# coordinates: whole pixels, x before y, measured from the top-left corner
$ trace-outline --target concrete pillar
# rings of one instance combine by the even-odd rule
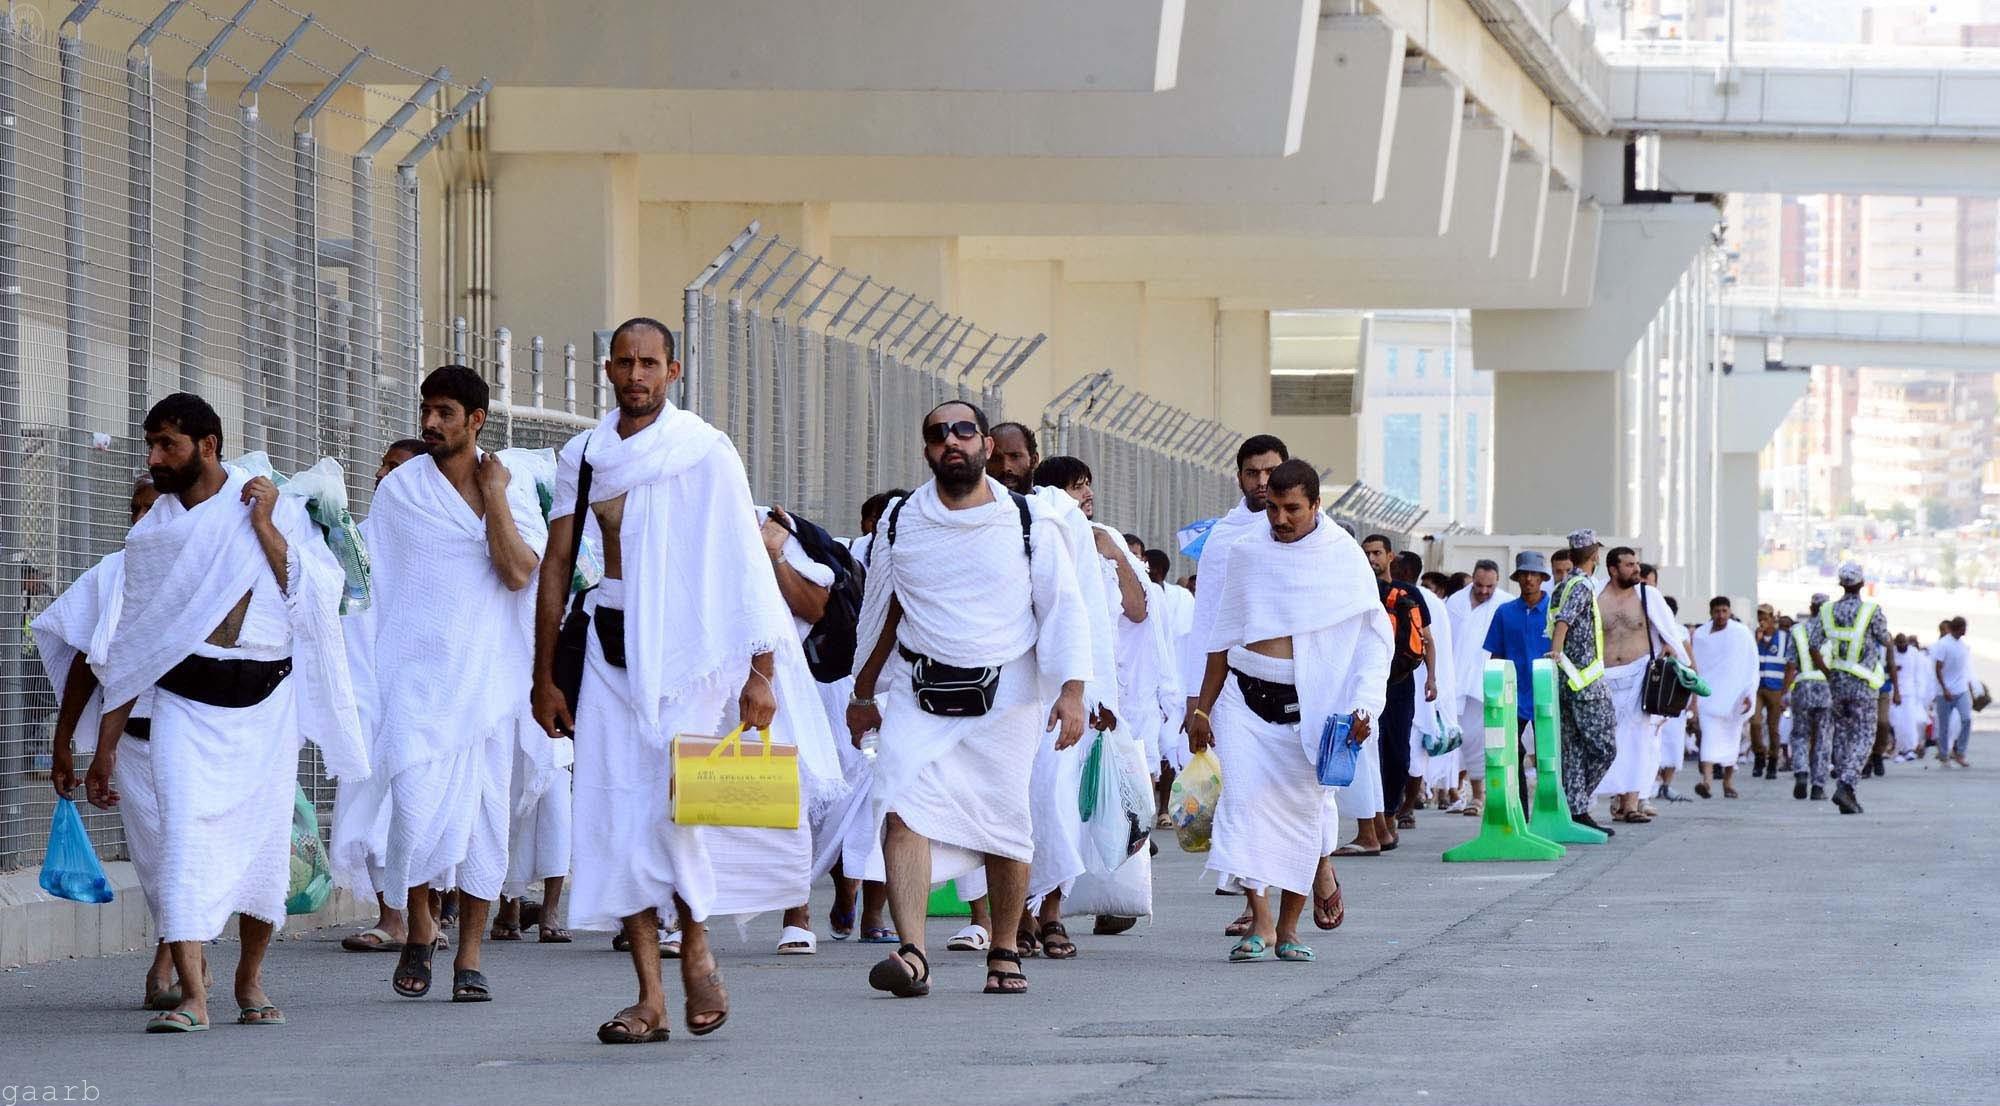
[[[1747,606],[1739,609],[1754,609],[1757,598],[1758,557],[1761,544],[1760,529],[1759,454],[1754,452],[1728,452],[1720,454],[1718,501],[1715,505],[1718,561],[1717,591]]]
[[[1619,450],[1622,421],[1618,407],[1617,374],[1508,371],[1495,375],[1493,529],[1499,533],[1565,533],[1583,526],[1614,533],[1619,517]]]
[[[661,302],[642,294],[640,232],[637,157],[628,155],[508,155],[493,157],[492,244],[493,319],[510,328],[524,348],[529,336],[542,334],[554,349],[571,340],[587,351],[591,332],[643,311],[677,320],[677,302]]]

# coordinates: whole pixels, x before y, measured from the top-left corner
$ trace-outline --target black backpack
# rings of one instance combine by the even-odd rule
[[[810,671],[819,683],[833,683],[851,674],[857,643],[857,628],[863,600],[866,572],[846,548],[822,527],[801,516],[787,512],[792,531],[806,555],[815,562],[833,570],[835,576],[823,614],[802,643]]]

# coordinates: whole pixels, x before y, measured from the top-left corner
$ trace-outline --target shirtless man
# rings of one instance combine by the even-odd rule
[[[1659,726],[1663,720],[1645,713],[1641,701],[1642,684],[1652,655],[1668,650],[1688,664],[1679,626],[1657,590],[1641,584],[1641,566],[1633,550],[1620,546],[1607,554],[1608,583],[1598,601],[1603,620],[1606,677],[1617,718],[1615,762],[1597,791],[1611,796],[1611,817],[1618,822],[1645,823],[1658,813],[1643,801],[1642,792],[1655,775]]]

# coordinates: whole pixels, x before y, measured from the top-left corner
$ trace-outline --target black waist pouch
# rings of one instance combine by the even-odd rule
[[[596,632],[602,653],[607,663],[621,669],[626,667],[626,652],[624,611],[620,608],[598,607],[589,623]]]
[[[1246,704],[1253,713],[1266,722],[1281,725],[1297,725],[1301,719],[1297,686],[1257,678],[1231,668]]]
[[[224,708],[242,708],[256,705],[268,697],[292,671],[292,660],[260,661],[241,659],[221,659],[190,655],[163,676],[156,684],[159,688],[193,701]]]
[[[979,717],[989,712],[995,699],[1000,671],[998,667],[971,668],[947,665],[899,646],[899,652],[912,668],[912,688],[919,709],[930,714],[946,717]]]

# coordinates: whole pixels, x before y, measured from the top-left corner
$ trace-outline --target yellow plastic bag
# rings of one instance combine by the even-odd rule
[[[1210,851],[1213,819],[1223,782],[1220,762],[1211,749],[1194,755],[1176,777],[1171,789],[1169,815],[1176,829],[1177,841],[1184,851],[1195,853]]]
[[[745,728],[740,726],[723,737],[682,734],[673,738],[671,794],[675,824],[795,829],[799,826],[800,788],[796,746],[773,744],[769,729],[763,730],[760,752],[751,754],[741,740]]]

